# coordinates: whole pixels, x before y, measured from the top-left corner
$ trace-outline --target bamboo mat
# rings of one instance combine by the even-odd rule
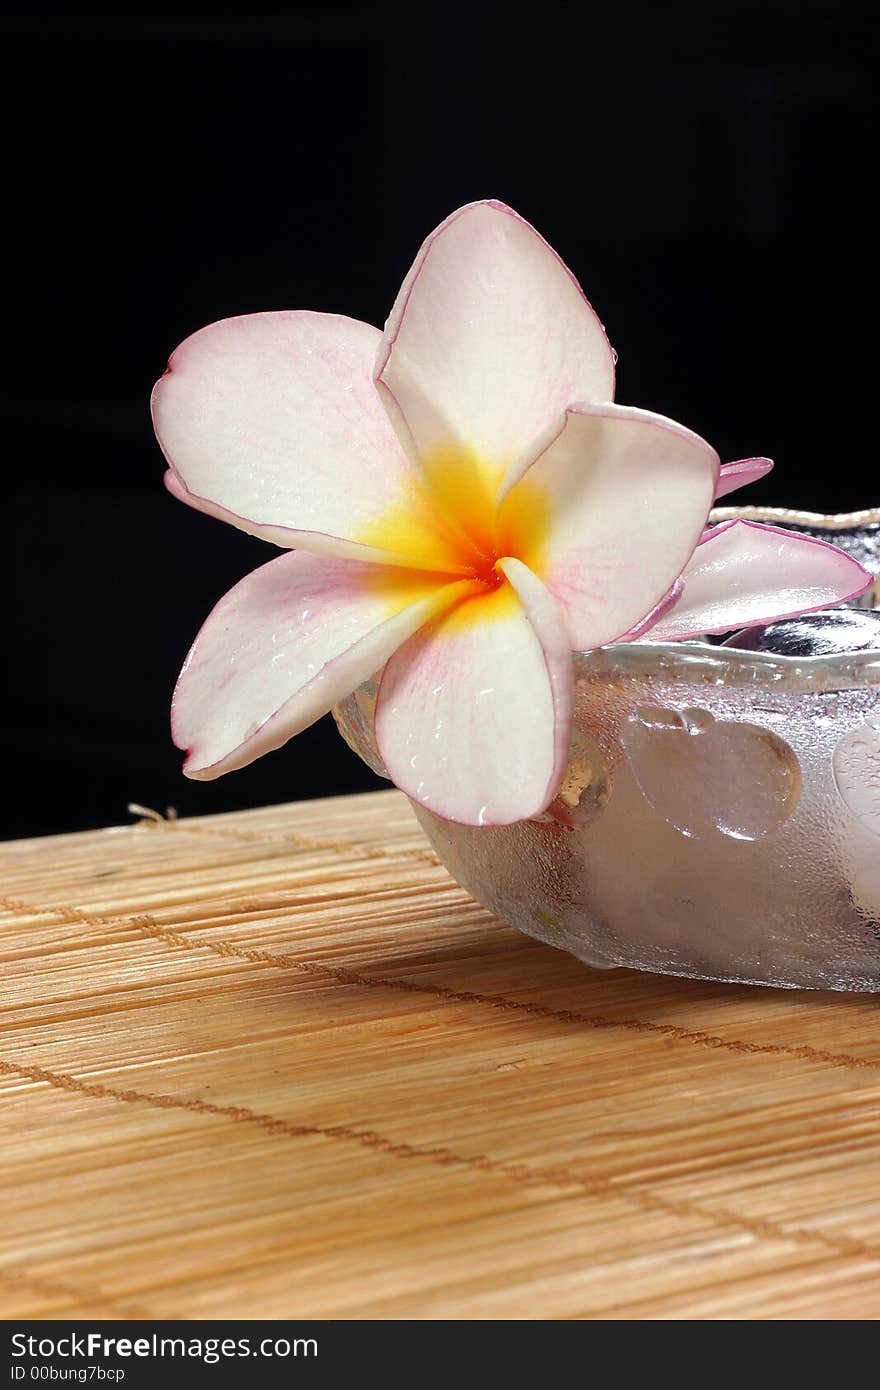
[[[399,793],[385,792],[178,822],[134,826],[2,845],[2,1210],[0,1292],[5,1318],[571,1318],[636,1319],[873,1318],[880,1314],[880,1000],[708,985],[623,972],[597,973],[504,927],[470,900],[438,864]]]

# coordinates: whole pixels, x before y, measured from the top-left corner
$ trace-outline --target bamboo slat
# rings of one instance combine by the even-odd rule
[[[590,969],[501,925],[465,895],[438,864],[400,794],[384,792],[183,821],[129,827],[0,845],[2,974],[0,1295],[4,1317],[226,1317],[722,1319],[875,1318],[880,1312],[880,1042],[877,999],[730,987]]]

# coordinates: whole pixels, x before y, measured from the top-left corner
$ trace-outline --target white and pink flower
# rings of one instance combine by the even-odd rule
[[[155,429],[169,464],[166,482],[175,497],[286,549],[241,582],[211,612],[186,659],[173,699],[173,732],[190,777],[212,779],[282,745],[381,669],[375,737],[395,784],[441,816],[471,824],[507,824],[543,812],[562,777],[569,745],[573,651],[640,637],[671,639],[742,627],[840,602],[863,591],[873,580],[854,560],[832,546],[743,521],[705,529],[713,499],[767,472],[769,460],[749,459],[721,467],[715,451],[695,433],[661,415],[614,403],[614,357],[602,327],[572,275],[544,240],[512,210],[492,200],[455,211],[425,242],[396,300],[384,332],[345,317],[304,311],[255,314],[222,321],[193,334],[174,353],[152,396]]]

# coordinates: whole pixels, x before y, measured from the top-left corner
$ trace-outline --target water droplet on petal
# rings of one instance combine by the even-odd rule
[[[797,804],[802,784],[800,767],[793,749],[775,733],[754,724],[715,720],[706,709],[675,710],[641,705],[632,711],[621,732],[621,742],[640,789],[655,810],[684,835],[700,839],[719,831],[734,839],[755,840],[775,832],[788,818]]]

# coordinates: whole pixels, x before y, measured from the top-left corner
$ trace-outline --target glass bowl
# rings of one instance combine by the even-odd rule
[[[544,817],[506,827],[468,827],[442,820],[415,802],[414,809],[439,857],[462,886],[502,920],[599,968],[624,967],[699,978],[790,987],[880,992],[880,650],[801,658],[715,646],[642,641],[575,655],[576,694],[569,765],[556,799]],[[880,510],[829,518],[789,511],[724,508],[712,517],[744,516],[835,539],[880,575]],[[386,775],[372,738],[376,680],[372,680],[334,711],[343,736],[377,773]],[[877,589],[860,604],[880,601]]]

